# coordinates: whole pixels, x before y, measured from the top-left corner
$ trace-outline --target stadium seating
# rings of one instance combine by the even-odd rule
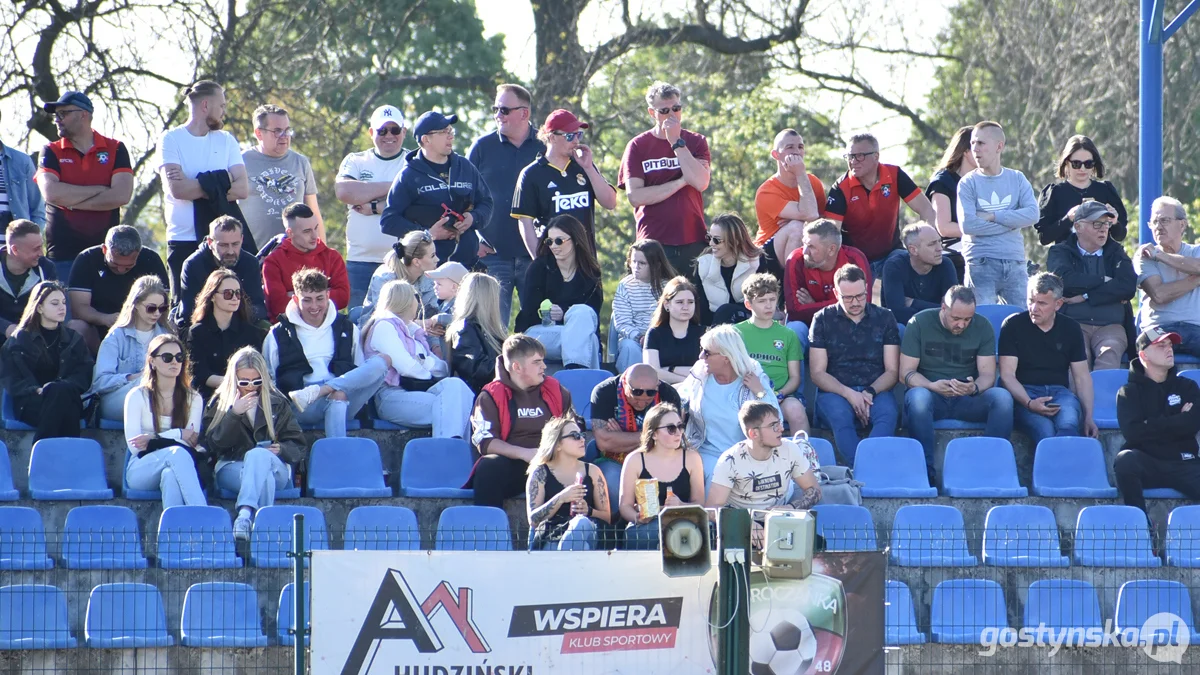
[[[587,462],[594,463],[599,459],[601,455],[598,449],[598,447],[594,438],[588,440],[585,449],[583,460]]]
[[[1196,568],[1200,567],[1200,505],[1188,505],[1174,508],[1168,518],[1167,534],[1165,547],[1166,551],[1167,565],[1175,567]]]
[[[981,644],[981,633],[989,627],[1009,632],[1004,594],[1000,585],[994,581],[978,579],[958,579],[940,582],[934,589],[931,610],[931,630],[933,642],[945,644]]]
[[[987,427],[984,422],[974,422],[956,419],[945,418],[934,421],[934,430],[983,430]]]
[[[996,341],[996,350],[998,355],[999,336],[1004,319],[1011,315],[1021,313],[1022,309],[1018,306],[1006,304],[978,304],[976,307],[976,315],[981,315],[987,319],[993,328]]]
[[[0,570],[8,571],[17,570],[45,570],[53,568],[54,562],[47,554],[47,543],[41,516],[37,510],[27,507],[8,506],[0,508]]]
[[[917,628],[913,604],[909,587],[904,583],[888,579],[885,590],[885,644],[889,646],[896,646],[912,644],[924,644],[927,640],[926,636]]]
[[[33,500],[67,500],[71,501],[108,500],[113,498],[113,492],[107,485],[102,448],[97,441],[84,438],[46,438],[38,441],[33,445],[29,467],[29,491]]]
[[[312,431],[325,432],[325,427],[324,418],[309,422],[299,422],[303,431]],[[359,430],[363,427],[361,421],[357,417],[346,420],[346,431],[352,431]]]
[[[1144,498],[1151,499],[1178,499],[1180,500],[1187,499],[1186,495],[1172,488],[1148,488],[1143,491]]]
[[[866,507],[840,504],[825,504],[816,506],[812,509],[817,512],[817,533],[824,537],[827,551],[846,551],[877,550],[876,529],[870,512]]]
[[[1092,584],[1086,581],[1063,579],[1042,579],[1030,583],[1024,609],[1024,627],[1048,641],[1048,631],[1102,629],[1104,624],[1096,590]],[[1078,645],[1082,642],[1077,632],[1071,644]],[[1037,628],[1044,625],[1046,630],[1039,633]]]
[[[1187,378],[1200,383],[1200,369],[1190,369],[1176,372],[1181,376]],[[1176,359],[1178,360],[1179,355],[1176,355]]]
[[[30,650],[76,648],[76,640],[70,635],[66,594],[55,586],[35,584],[0,586],[0,650]]]
[[[594,369],[573,369],[571,370],[561,370],[553,375],[570,393],[573,406],[578,415],[583,418],[587,429],[591,430],[591,397],[593,389],[602,381],[613,376],[609,371]]]
[[[1162,562],[1152,551],[1148,522],[1145,513],[1136,507],[1120,505],[1097,505],[1083,508],[1078,514],[1074,542],[1074,562],[1087,566],[1123,567],[1160,567]]]
[[[165,569],[225,569],[242,567],[242,560],[236,555],[230,514],[224,509],[216,506],[183,505],[166,508],[160,516],[157,538],[157,565]]]
[[[930,486],[922,446],[915,439],[899,437],[875,437],[863,439],[858,445],[853,468],[855,478],[864,483],[861,496],[871,498],[937,498],[937,489]]]
[[[14,487],[10,456],[6,445],[0,440],[0,501],[16,501],[19,497],[19,493]]]
[[[323,511],[313,506],[273,505],[259,509],[254,519],[250,542],[250,561],[252,566],[260,568],[292,568],[292,559],[287,555],[293,548],[293,515],[300,514],[304,516],[304,541],[306,550],[325,550],[329,548],[327,530]]]
[[[1100,430],[1119,428],[1116,413],[1116,397],[1119,390],[1128,380],[1128,369],[1106,369],[1092,372],[1094,399],[1093,419]]]
[[[122,480],[122,495],[125,499],[137,501],[161,501],[162,494],[160,489],[140,490],[130,488],[127,481],[127,473],[126,469],[132,458],[132,453],[126,449],[125,457],[121,474]]]
[[[31,432],[36,430],[33,427],[18,420],[15,411],[13,400],[6,388],[0,394],[0,425],[4,430],[15,431],[24,431]],[[85,418],[80,420],[80,427],[83,428],[87,426]]]
[[[352,510],[347,517],[343,545],[344,550],[420,550],[420,534],[416,517],[411,509],[397,506],[359,506]]]
[[[1008,567],[1069,567],[1069,559],[1061,554],[1059,535],[1054,513],[1048,507],[1022,504],[994,506],[987,513],[983,542],[983,561],[985,565]]]
[[[954,438],[946,445],[943,473],[943,492],[950,497],[969,498],[1020,498],[1028,496],[1028,490],[1019,484],[1014,453],[1010,440],[982,436]]]
[[[838,464],[833,446],[827,439],[811,436],[809,436],[809,442],[813,447],[817,454],[818,460],[822,466],[833,466]]]
[[[1035,452],[1033,471],[1033,494],[1043,497],[1113,499],[1118,496],[1118,490],[1109,484],[1103,448],[1099,440],[1085,437],[1050,437],[1039,442]]]
[[[161,595],[156,587],[142,583],[109,583],[96,586],[91,592],[88,600],[85,623],[85,643],[88,647],[101,648],[131,648],[164,647],[173,645],[174,641],[167,631],[167,623]]]
[[[228,582],[203,582],[192,585],[187,591],[184,599],[181,622],[181,641],[184,646],[195,647],[228,648],[265,647],[268,641],[260,622],[257,594],[253,587],[245,584]]]
[[[505,551],[512,550],[512,538],[507,516],[503,509],[494,507],[474,506],[451,506],[442,511],[439,520],[434,549],[441,550],[468,551]]]
[[[102,430],[111,430],[124,431],[124,420],[115,420],[98,417],[97,427]]]
[[[62,555],[67,569],[143,569],[147,567],[147,561],[142,552],[141,538],[135,513],[127,507],[106,505],[86,505],[73,508],[67,513],[62,540]]]
[[[935,567],[974,566],[978,564],[977,559],[968,552],[962,515],[955,507],[940,505],[906,505],[897,510],[893,522],[891,537],[891,563],[902,566]]]
[[[280,645],[289,646],[295,646],[295,635],[291,632],[294,627],[294,583],[288,583],[282,590],[280,594],[276,617],[277,637]],[[311,595],[309,591],[310,586],[307,580],[304,585],[308,609],[305,614],[307,620],[306,625],[307,629],[311,629]],[[305,635],[305,645],[310,644],[310,635]]]
[[[406,443],[401,459],[400,484],[400,495],[406,497],[466,499],[473,497],[475,491],[461,487],[466,483],[473,465],[472,451],[469,443],[463,439],[443,438],[414,438]]]
[[[376,442],[368,438],[349,438],[321,438],[314,443],[309,454],[307,480],[309,496],[320,498],[387,498],[392,496],[392,490],[384,483],[382,459]]]
[[[1159,613],[1173,614],[1183,621],[1183,626],[1179,626],[1177,630],[1185,631],[1187,641],[1175,634],[1175,638],[1157,644],[1193,644],[1200,641],[1200,634],[1196,630],[1188,587],[1179,581],[1157,580],[1130,580],[1121,585],[1117,595],[1115,615],[1115,630],[1120,631],[1130,628],[1142,629],[1150,618]],[[1156,630],[1155,637],[1167,637]],[[1153,639],[1150,635],[1141,635],[1141,639]],[[1174,627],[1167,626],[1168,631]]]

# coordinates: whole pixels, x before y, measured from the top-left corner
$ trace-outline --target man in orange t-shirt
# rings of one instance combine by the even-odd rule
[[[802,245],[804,225],[824,216],[825,195],[824,188],[819,179],[806,171],[804,140],[798,132],[790,128],[779,131],[774,140],[771,156],[777,162],[777,172],[763,183],[756,192],[755,206],[759,229],[755,239],[757,246],[768,248],[768,254],[780,261],[785,261],[791,252]]]

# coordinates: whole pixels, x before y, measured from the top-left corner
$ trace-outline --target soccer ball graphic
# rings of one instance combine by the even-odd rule
[[[807,672],[816,654],[817,648],[816,638],[806,617],[794,609],[772,609],[768,607],[756,611],[750,619],[752,630],[749,643],[750,675],[802,675]],[[757,633],[752,631],[757,627],[762,627]]]

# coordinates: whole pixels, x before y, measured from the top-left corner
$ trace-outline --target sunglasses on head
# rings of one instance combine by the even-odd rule
[[[648,396],[652,396],[656,394],[658,390],[657,388],[650,389],[630,388],[628,391],[631,396],[637,397]]]
[[[1084,169],[1082,168],[1091,169],[1095,167],[1095,161],[1091,159],[1087,160],[1069,160],[1069,163],[1073,169]]]
[[[240,299],[243,293],[241,289],[225,289],[220,292],[223,299],[227,300]]]
[[[551,134],[563,137],[566,141],[571,142],[582,139],[584,132],[582,131],[568,132],[570,133],[556,131]]]
[[[152,314],[160,314],[167,311],[169,307],[166,303],[159,305],[148,304],[144,306],[145,312]]]
[[[238,379],[236,382],[238,387],[258,387],[262,385],[264,379],[258,378],[250,380],[244,379]]]
[[[569,237],[557,237],[548,240],[550,244],[561,247],[564,244],[572,239]]]
[[[584,434],[579,431],[574,431],[563,434],[560,439],[570,439],[579,441],[584,439]]]
[[[671,435],[675,435],[681,433],[684,428],[682,424],[670,424],[666,425],[657,426],[656,430],[664,430]]]
[[[713,245],[720,245],[723,241],[723,237],[707,235],[706,234],[705,239],[706,243]]]
[[[155,354],[155,357],[159,358],[165,363],[169,364],[174,362],[183,363],[186,358],[182,352],[174,352],[172,353],[163,353]]]
[[[666,115],[672,112],[680,112],[683,107],[681,104],[676,104],[669,107],[658,108],[654,109],[661,115]]]
[[[383,136],[386,135],[391,135],[398,136],[402,135],[404,130],[397,126],[393,126],[389,125],[381,129],[376,129],[377,135]]]
[[[492,106],[491,111],[492,109],[493,114],[498,114],[506,116],[517,110],[528,109],[528,106],[518,106],[514,107],[498,106]]]

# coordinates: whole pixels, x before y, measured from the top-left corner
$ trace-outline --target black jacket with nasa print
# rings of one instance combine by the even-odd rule
[[[1146,375],[1140,359],[1135,359],[1130,363],[1128,383],[1121,387],[1117,395],[1117,416],[1120,429],[1125,439],[1123,448],[1139,450],[1162,460],[1170,461],[1197,460],[1198,445],[1196,436],[1200,429],[1200,384],[1178,375],[1173,367],[1164,383],[1155,382]],[[1184,407],[1190,403],[1190,409],[1184,412]]]

